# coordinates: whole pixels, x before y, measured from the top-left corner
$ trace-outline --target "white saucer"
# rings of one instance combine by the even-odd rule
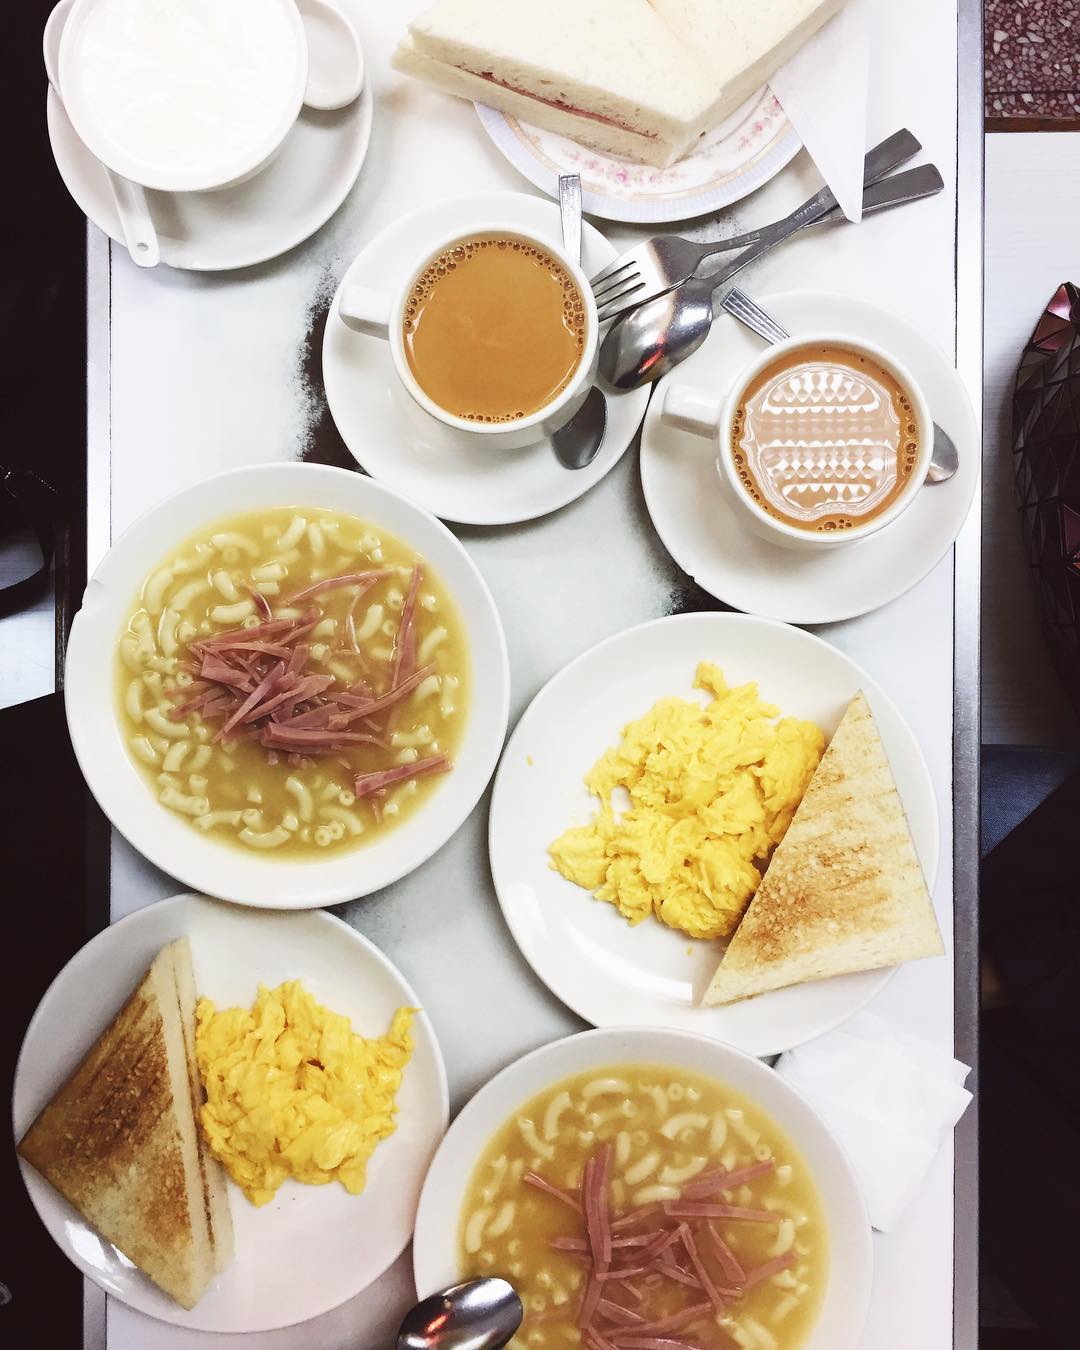
[[[414,1050],[398,1093],[397,1129],[373,1153],[365,1192],[352,1197],[337,1183],[314,1187],[288,1179],[267,1205],[256,1209],[230,1180],[227,1185],[235,1235],[236,1257],[189,1312],[175,1303],[84,1221],[30,1165],[19,1162],[30,1197],[53,1239],[83,1273],[134,1309],[178,1326],[209,1332],[256,1332],[295,1324],[332,1309],[371,1285],[403,1251],[410,1237],[423,1179],[448,1122],[448,1091],[444,1064],[430,1021],[421,1010],[413,1024]],[[181,895],[143,908],[101,932],[65,966],[47,990],[27,1030],[16,1071],[12,1108],[15,1137],[19,1139],[134,989],[163,945],[184,934],[190,938],[197,990],[222,1007],[251,1005],[260,982],[272,987],[287,979],[300,978],[319,1002],[349,1017],[360,1035],[382,1036],[398,1006],[420,1006],[415,993],[390,961],[365,938],[331,914],[248,910],[190,895]]]
[[[838,294],[793,292],[755,297],[793,335],[822,329],[860,337],[892,352],[922,385],[934,419],[955,441],[960,459],[958,473],[947,483],[925,488],[901,518],[867,540],[813,556],[777,547],[749,531],[726,499],[715,463],[716,444],[665,425],[659,418],[666,384],[675,381],[723,391],[737,372],[763,349],[761,340],[724,312],[716,320],[707,342],[690,358],[659,383],[642,432],[641,475],[647,507],[661,540],[679,566],[711,595],[746,612],[800,624],[833,623],[872,611],[906,592],[924,578],[948,551],[967,517],[979,478],[980,442],[970,398],[951,361],[929,338],[905,321],[859,299]]]
[[[304,108],[280,151],[268,167],[241,185],[217,191],[184,193],[147,192],[148,206],[159,236],[162,262],[180,269],[202,271],[229,270],[253,265],[280,255],[308,238],[334,214],[356,181],[367,153],[372,127],[373,97],[369,79],[356,102],[332,113]],[[84,214],[121,246],[123,238],[104,168],[77,135],[56,92],[48,88],[47,117],[51,148],[65,186]],[[364,13],[357,0],[338,0],[355,26],[363,27]]]
[[[523,123],[483,104],[474,105],[485,131],[502,154],[533,184],[556,197],[558,175],[577,172],[582,178],[584,211],[609,219],[642,223],[682,220],[719,210],[745,197],[775,176],[799,151],[802,141],[769,88],[765,85],[719,126],[705,136],[692,153],[664,170],[586,148],[571,139]]]
[[[829,1030],[864,1006],[894,973],[882,969],[811,982],[721,1007],[699,1006],[722,951],[716,942],[694,941],[651,918],[632,928],[615,908],[559,875],[550,865],[547,847],[568,827],[587,823],[597,804],[582,780],[595,761],[619,740],[620,729],[666,695],[698,700],[691,683],[699,661],[715,661],[732,686],[756,680],[762,698],[790,715],[815,721],[830,739],[852,697],[861,690],[871,706],[900,792],[928,887],[933,888],[940,848],[938,811],[932,781],[914,733],[881,687],[842,651],[801,629],[748,615],[708,612],[661,618],[619,633],[584,653],[550,680],[523,714],[508,743],[495,779],[489,823],[489,853],[494,885],[505,918],[522,953],[548,989],[595,1027],[664,1027],[711,1036],[757,1057],[781,1052]]]
[[[353,282],[386,288],[430,247],[456,230],[465,235],[495,221],[527,227],[560,240],[559,211],[554,204],[520,193],[485,193],[431,203],[394,222],[374,238],[355,259],[342,279],[327,319],[322,355],[324,385],[330,410],[346,446],[363,469],[443,519],[463,524],[501,526],[542,516],[572,502],[605,476],[624,454],[636,432],[649,401],[649,389],[608,397],[607,433],[595,461],[583,470],[567,470],[558,463],[548,440],[513,451],[453,449],[426,443],[402,408],[387,342],[349,330],[338,316],[341,290]],[[593,226],[583,224],[583,268],[590,276],[614,259],[616,251]]]

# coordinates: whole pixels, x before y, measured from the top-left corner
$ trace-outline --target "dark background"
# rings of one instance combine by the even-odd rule
[[[29,468],[58,490],[54,526],[56,548],[57,650],[62,652],[68,619],[85,585],[85,220],[64,189],[50,153],[45,117],[46,80],[41,57],[41,38],[50,0],[17,0],[5,8],[5,77],[0,83],[0,124],[6,129],[4,210],[0,222],[3,268],[0,302],[0,475]],[[27,1022],[48,984],[73,953],[106,922],[108,897],[108,836],[102,820],[89,801],[68,742],[59,695],[0,712],[6,767],[0,786],[0,913],[3,917],[4,973],[0,983],[0,1102],[9,1103],[15,1062]],[[12,1148],[4,1145],[0,1167],[0,1325],[2,1350],[76,1350],[82,1343],[82,1278],[55,1247],[29,1203]],[[19,529],[18,509],[8,500],[0,511],[0,540]]]

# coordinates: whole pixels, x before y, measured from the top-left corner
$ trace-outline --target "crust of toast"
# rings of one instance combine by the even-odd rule
[[[944,952],[941,936],[900,798],[870,708],[861,692],[850,704],[759,887],[723,957],[703,1000],[705,1005],[722,1004],[807,981],[899,964]]]
[[[174,949],[169,945],[158,955],[143,980],[71,1076],[33,1122],[17,1149],[93,1227],[186,1309],[198,1302],[214,1272],[214,1255],[207,1216],[177,986]]]

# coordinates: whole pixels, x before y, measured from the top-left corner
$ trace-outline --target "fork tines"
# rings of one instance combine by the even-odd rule
[[[623,300],[646,285],[633,258],[627,258],[618,264],[614,263],[591,281],[593,288],[593,296],[599,309]]]

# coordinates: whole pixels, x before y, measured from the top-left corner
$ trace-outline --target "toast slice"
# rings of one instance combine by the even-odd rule
[[[870,708],[861,692],[852,700],[703,998],[705,1006],[723,1004],[799,983],[888,966],[944,953],[941,936],[900,798]]]
[[[136,990],[72,1075],[27,1131],[17,1149],[103,1237],[118,1248],[185,1309],[195,1306],[218,1267],[217,1258],[232,1256],[232,1229],[220,1166],[203,1148],[196,1114],[202,1092],[194,1065],[194,985],[188,941],[183,938],[163,948]]]

